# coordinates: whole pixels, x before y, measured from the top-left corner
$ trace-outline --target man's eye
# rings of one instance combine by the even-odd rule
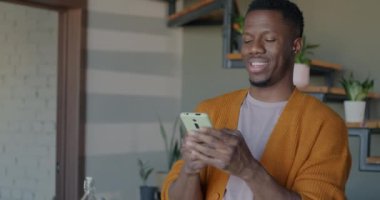
[[[268,42],[275,42],[277,40],[270,38],[265,40]]]
[[[244,43],[249,43],[253,40],[243,40]]]

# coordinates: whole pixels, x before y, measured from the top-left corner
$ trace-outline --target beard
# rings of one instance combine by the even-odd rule
[[[249,81],[251,85],[251,86],[260,88],[264,88],[270,86],[270,79],[268,79],[261,81],[252,81],[250,78]]]

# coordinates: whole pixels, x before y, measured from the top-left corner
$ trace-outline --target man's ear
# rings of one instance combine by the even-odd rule
[[[293,42],[293,49],[292,49],[294,53],[295,54],[296,54],[301,51],[302,48],[304,44],[303,45],[303,41],[302,37],[297,37]]]

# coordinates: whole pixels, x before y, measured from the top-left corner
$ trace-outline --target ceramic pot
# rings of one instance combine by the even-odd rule
[[[364,121],[365,111],[366,102],[364,101],[344,101],[344,105],[345,117],[346,122],[362,122]]]
[[[296,63],[294,64],[293,79],[293,83],[296,87],[301,89],[306,87],[309,85],[310,77],[310,68],[309,66],[305,64]]]
[[[158,200],[160,199],[159,195],[158,188],[153,186],[140,186],[140,200]]]

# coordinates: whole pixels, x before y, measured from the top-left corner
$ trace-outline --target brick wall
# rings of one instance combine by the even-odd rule
[[[56,119],[57,55],[57,28],[58,15],[52,11],[48,11],[0,2],[0,200],[51,200],[55,192],[55,176],[54,172],[55,154]]]

